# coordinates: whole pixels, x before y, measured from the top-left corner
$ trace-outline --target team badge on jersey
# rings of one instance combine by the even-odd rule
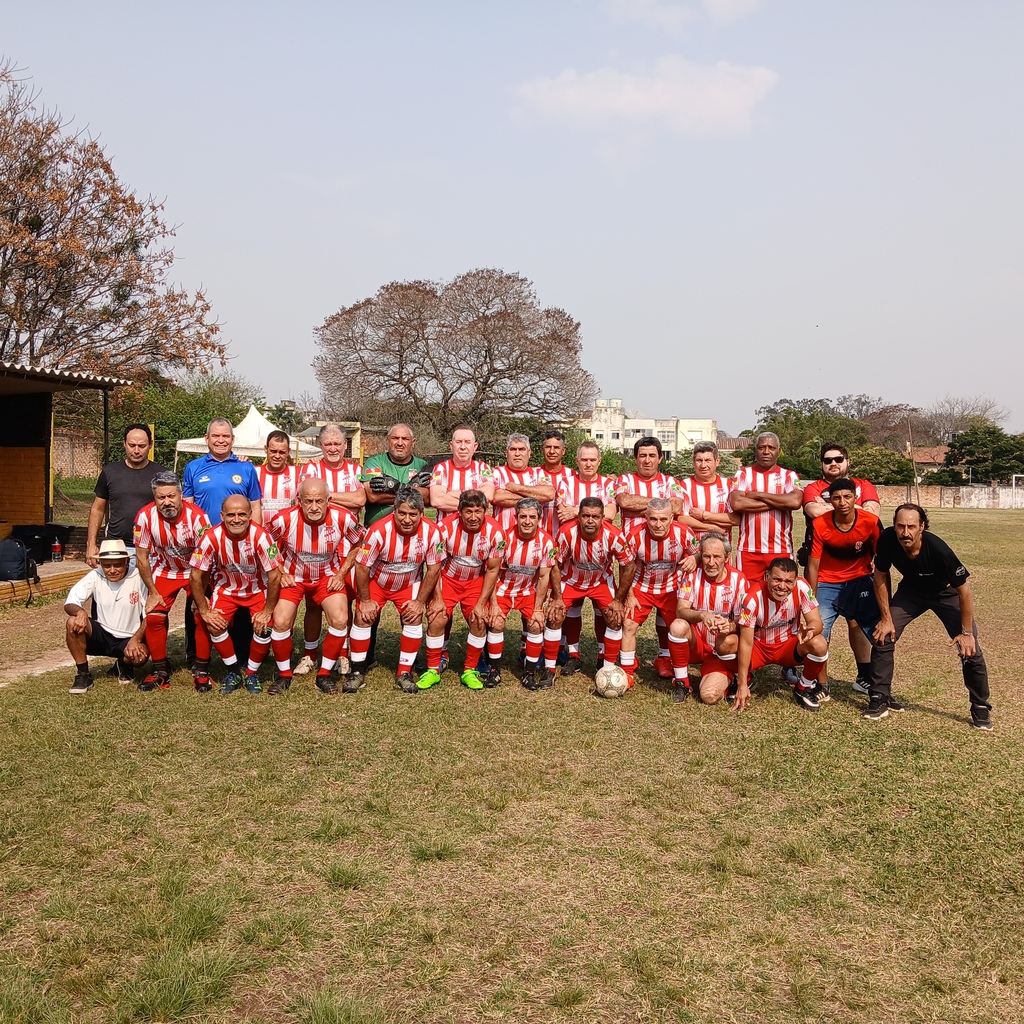
[[[231,478],[233,483],[238,484],[242,484],[242,475],[235,473],[237,474],[233,474]]]

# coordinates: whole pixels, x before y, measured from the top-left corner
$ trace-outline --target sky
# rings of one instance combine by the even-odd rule
[[[582,324],[584,366],[597,377],[602,395],[648,416],[712,417],[731,434],[753,425],[757,407],[779,400],[864,393],[924,407],[945,396],[985,395],[1007,409],[1005,428],[1024,432],[1021,337],[1024,320],[1024,61],[1024,5],[1017,0],[563,0],[276,3],[178,0],[175,4],[39,0],[4,10],[0,52],[30,75],[44,103],[98,136],[120,177],[140,194],[165,198],[165,217],[176,226],[174,283],[205,289],[230,348],[230,369],[260,384],[270,402],[316,392],[314,327],[393,280],[446,280],[475,267],[497,267],[530,278],[543,305],[563,308]]]

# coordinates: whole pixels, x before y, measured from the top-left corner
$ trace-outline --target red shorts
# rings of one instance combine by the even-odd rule
[[[736,660],[723,661],[715,652],[714,645],[709,643],[707,638],[699,632],[691,624],[691,636],[689,642],[689,665],[699,665],[702,678],[713,673],[721,673],[731,676],[736,672]]]
[[[514,595],[502,595],[494,598],[504,618],[514,609],[519,611],[524,621],[529,620],[534,615],[537,595],[535,590],[530,590],[526,592]]]
[[[586,590],[582,590],[572,587],[562,587],[562,599],[567,607],[576,604],[582,605],[585,599],[590,599],[597,608],[604,611],[614,599],[614,592],[606,581]]]
[[[446,614],[451,619],[455,605],[460,606],[464,617],[468,622],[480,598],[483,588],[484,576],[467,581],[460,581],[445,577],[441,578],[440,586]]]
[[[630,617],[634,621],[640,624],[646,621],[652,610],[656,609],[660,612],[666,623],[671,623],[676,617],[676,611],[678,602],[677,593],[673,592],[659,595],[653,595],[638,589],[633,589],[633,593],[639,604]]]
[[[764,553],[759,553],[743,551],[736,551],[736,564],[738,568],[748,582],[757,583],[763,582],[769,566],[772,561],[780,557],[792,557],[784,552]]]
[[[263,610],[266,602],[266,593],[261,593],[248,597],[241,597],[224,593],[220,591],[214,591],[209,606],[230,621],[238,608],[243,607],[247,608],[252,616]]]
[[[402,605],[411,600],[415,600],[418,596],[421,584],[420,580],[397,591],[387,590],[378,585],[372,578],[369,582],[369,597],[382,609],[390,600],[401,611]]]
[[[797,655],[798,637],[792,636],[786,641],[776,644],[767,644],[755,639],[751,658],[750,671],[753,672],[762,667],[769,665],[779,665],[783,667],[795,667],[803,662],[802,657]]]
[[[348,586],[339,591],[330,591],[328,588],[330,581],[333,577],[323,577],[317,582],[306,582],[297,580],[295,586],[281,589],[279,599],[297,605],[304,599],[317,605],[322,605],[325,599],[332,596],[348,596]]]
[[[169,612],[174,604],[177,594],[184,590],[188,593],[191,579],[171,579],[157,575],[153,575],[155,590],[159,593],[162,599],[161,603],[153,610]]]

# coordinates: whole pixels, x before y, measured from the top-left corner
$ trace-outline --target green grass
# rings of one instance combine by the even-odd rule
[[[936,512],[933,527],[957,549],[973,573],[981,635],[992,675],[995,734],[980,735],[967,728],[967,697],[941,627],[932,619],[913,624],[897,652],[897,693],[912,709],[878,724],[861,721],[850,656],[841,638],[830,661],[834,698],[816,717],[801,711],[770,672],[750,714],[672,701],[648,668],[639,687],[620,702],[595,699],[585,673],[536,695],[508,680],[499,690],[470,693],[451,672],[430,692],[407,698],[379,668],[359,695],[325,699],[305,676],[283,697],[198,697],[180,670],[169,691],[145,695],[102,676],[86,698],[68,698],[66,671],[14,682],[0,691],[0,1023],[172,1021],[304,1024],[485,1021],[1002,1022],[1024,1019],[1024,941],[1019,921],[1024,879],[1024,809],[1020,769],[1024,717],[1015,693],[1024,519],[1010,512]],[[382,662],[395,658],[394,622],[381,635]],[[593,644],[585,632],[584,665],[593,665]],[[455,630],[456,667],[464,633]],[[645,635],[640,655],[656,653]]]

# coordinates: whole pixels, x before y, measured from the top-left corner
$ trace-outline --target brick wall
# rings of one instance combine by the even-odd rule
[[[43,447],[0,447],[0,478],[5,482],[0,491],[0,520],[12,525],[32,525],[45,523],[48,482],[46,478],[46,453]]]

